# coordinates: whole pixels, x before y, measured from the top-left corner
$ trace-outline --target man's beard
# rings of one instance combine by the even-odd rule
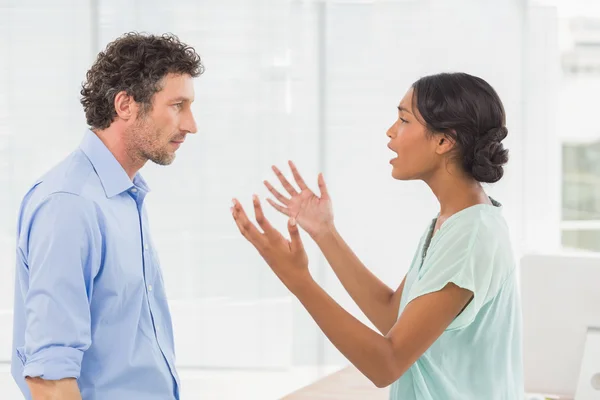
[[[165,166],[171,164],[175,158],[175,153],[167,150],[166,146],[161,147],[161,133],[146,117],[129,130],[127,136],[127,146],[130,154],[140,161],[144,163],[149,160],[156,164]]]

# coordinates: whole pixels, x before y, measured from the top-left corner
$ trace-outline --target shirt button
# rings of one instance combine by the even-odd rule
[[[137,191],[137,189],[136,188],[132,188],[131,191],[131,192],[136,193]]]
[[[144,247],[145,250],[147,251],[149,248],[148,244],[145,244]]]
[[[156,332],[159,332],[160,330],[160,328],[157,324],[155,328]]]
[[[148,291],[152,291],[153,289],[152,285],[150,284],[147,286],[148,290]]]

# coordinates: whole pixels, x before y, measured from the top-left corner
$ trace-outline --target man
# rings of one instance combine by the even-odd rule
[[[194,99],[193,79],[203,73],[203,66],[197,52],[173,36],[157,36],[132,33],[124,35],[108,45],[88,72],[81,93],[89,129],[85,134],[80,147],[33,185],[23,200],[18,218],[17,259],[12,374],[26,399],[96,400],[179,399],[179,381],[175,366],[173,331],[160,268],[150,235],[144,200],[150,190],[138,172],[148,160],[161,165],[170,165],[187,134],[197,132],[190,106]]]

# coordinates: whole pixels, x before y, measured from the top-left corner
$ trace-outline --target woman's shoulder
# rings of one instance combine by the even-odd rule
[[[492,204],[477,204],[464,209],[454,214],[446,220],[440,229],[439,233],[446,233],[446,236],[465,238],[464,237],[474,240],[478,238],[492,239],[504,235],[508,234],[508,227],[505,219],[503,215],[502,205],[494,200]]]

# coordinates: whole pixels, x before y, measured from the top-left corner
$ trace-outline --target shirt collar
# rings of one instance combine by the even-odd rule
[[[84,137],[80,145],[80,148],[90,161],[100,180],[106,195],[109,198],[122,193],[136,186],[148,193],[150,190],[142,176],[138,173],[134,178],[133,183],[123,168],[111,152],[95,133],[88,129],[85,133]]]

